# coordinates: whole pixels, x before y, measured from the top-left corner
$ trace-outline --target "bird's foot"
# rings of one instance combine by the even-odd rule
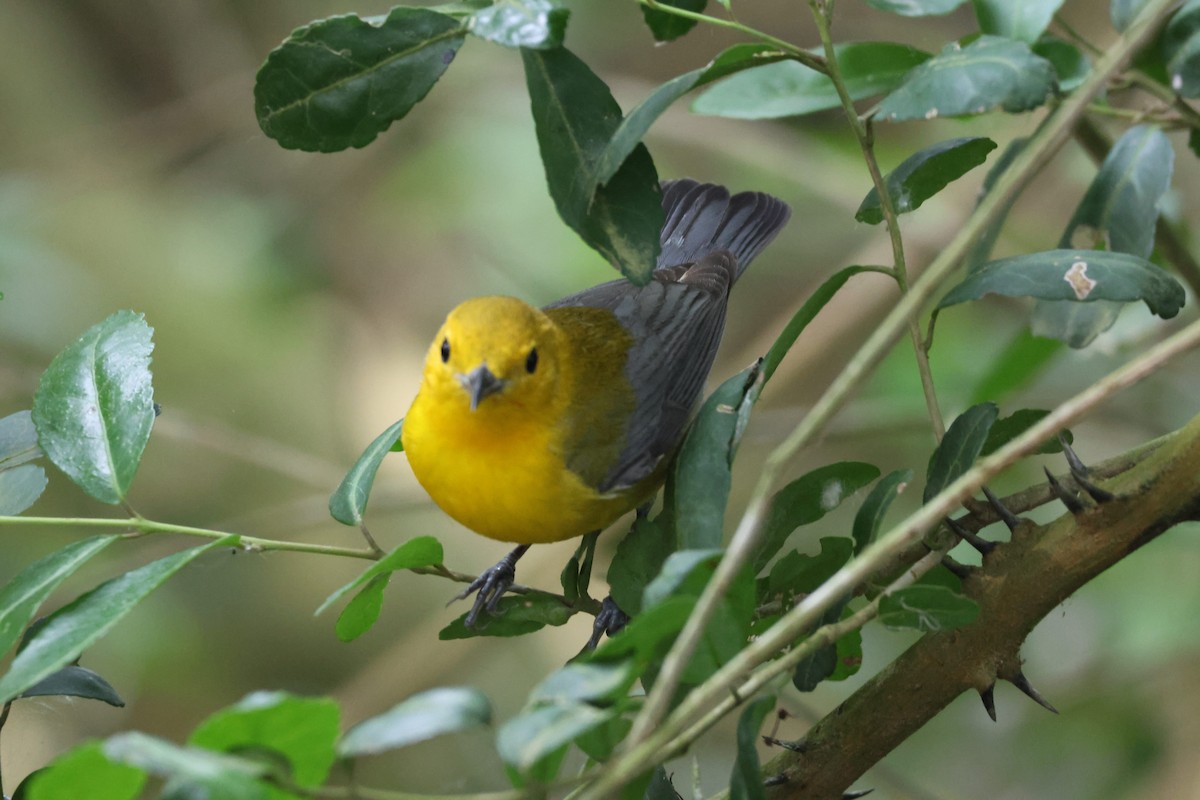
[[[592,634],[584,649],[588,651],[594,650],[602,637],[606,634],[610,636],[620,632],[629,621],[629,617],[616,603],[610,595],[603,600],[601,609],[594,621]]]
[[[516,562],[530,546],[523,545],[513,550],[492,567],[483,572],[459,594],[451,602],[467,598],[473,593],[477,593],[473,607],[463,620],[467,629],[475,629],[481,613],[485,611],[490,615],[495,615],[497,605],[500,599],[514,583]]]

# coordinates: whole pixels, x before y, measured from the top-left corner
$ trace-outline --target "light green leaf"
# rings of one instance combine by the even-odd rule
[[[356,578],[333,593],[314,611],[314,616],[319,615],[347,594],[357,589],[378,576],[401,570],[432,566],[442,563],[444,556],[440,542],[432,536],[420,536],[406,542],[372,565]]]
[[[41,456],[42,454],[37,441],[37,431],[32,420],[32,412],[28,410],[13,413],[0,419],[0,470],[11,469]]]
[[[609,663],[571,663],[551,673],[534,688],[529,697],[530,704],[549,702],[559,703],[573,701],[585,702],[592,701],[615,701],[623,697],[636,678],[631,660]]]
[[[165,797],[179,791],[179,796],[203,798],[207,800],[268,800],[267,787],[256,779],[269,775],[270,769],[266,763],[192,747],[185,747],[139,732],[131,732],[113,735],[101,745],[103,755],[110,761],[131,766],[165,779],[167,783],[163,791]]]
[[[263,131],[285,148],[329,152],[366,146],[427,95],[453,59],[465,39],[466,25],[462,20],[427,9],[397,6],[384,18],[365,20],[352,14],[327,18],[297,29],[271,53],[257,74],[254,92],[256,117]]]
[[[880,10],[887,11],[900,15],[912,17],[949,14],[963,4],[967,0],[867,0],[869,5]]]
[[[570,12],[555,0],[502,0],[480,9],[471,15],[468,24],[468,31],[476,36],[510,48],[523,47],[541,49],[561,46]]]
[[[897,214],[906,213],[917,209],[928,199],[942,190],[949,184],[985,161],[989,153],[997,147],[996,143],[985,137],[965,137],[945,141],[925,148],[906,159],[892,172],[885,177],[886,186]],[[884,219],[881,200],[874,186],[867,194],[855,215],[858,221],[876,225]]]
[[[1091,65],[1086,55],[1078,48],[1072,44],[1047,34],[1042,36],[1032,47],[1034,53],[1050,62],[1054,67],[1060,92],[1069,93],[1080,86],[1091,71]]]
[[[6,702],[73,660],[85,649],[100,638],[155,589],[193,560],[207,551],[236,544],[238,537],[230,536],[217,541],[168,556],[109,580],[60,609],[50,616],[12,661],[8,672],[0,680],[0,703]]]
[[[1181,97],[1192,98],[1200,97],[1200,0],[1189,0],[1170,18],[1162,38],[1162,52],[1172,87]]]
[[[576,738],[607,722],[614,716],[614,712],[601,710],[585,703],[565,701],[526,709],[503,724],[497,732],[497,749],[504,762],[520,774],[542,781],[552,780],[557,769],[559,752]]]
[[[1110,0],[1110,15],[1113,26],[1118,32],[1123,32],[1129,25],[1141,10],[1148,0]]]
[[[1034,54],[1026,43],[985,35],[965,46],[954,43],[948,45],[937,55],[912,70],[903,83],[878,105],[878,116],[886,120],[895,121],[981,114],[997,108],[1013,113],[1029,110],[1043,104],[1055,87],[1055,69],[1049,62]]]
[[[353,597],[340,614],[335,625],[335,632],[340,640],[346,642],[353,641],[372,627],[378,619],[382,610],[383,593],[390,581],[391,573],[384,573],[374,577]]]
[[[923,499],[926,503],[969,470],[981,453],[990,431],[998,416],[998,408],[989,401],[967,409],[953,421],[930,460]]]
[[[337,521],[350,526],[361,525],[372,486],[379,467],[383,459],[400,440],[403,422],[403,418],[392,425],[375,439],[365,450],[331,496],[328,505],[330,515]]]
[[[143,770],[111,761],[104,756],[100,742],[92,741],[81,745],[56,758],[48,767],[32,778],[25,800],[65,800],[76,798],[91,800],[133,800],[140,796],[147,777]]]
[[[343,757],[353,757],[378,753],[407,746],[443,735],[490,724],[492,716],[491,706],[485,695],[477,689],[465,687],[449,687],[434,689],[414,695],[384,713],[361,722],[349,730],[337,744],[337,754]]]
[[[943,586],[933,585],[915,585],[884,596],[880,603],[879,620],[887,627],[893,629],[913,629],[924,632],[935,632],[970,624],[978,617],[979,607],[976,602]]]
[[[995,35],[1026,42],[1032,45],[1043,33],[1062,4],[1063,0],[973,0],[974,9],[982,33]]]
[[[44,469],[40,465],[24,464],[13,468],[0,469],[0,516],[13,516],[21,514],[35,503],[43,493],[48,483]]]
[[[692,104],[691,111],[701,114],[746,119],[776,118],[800,115],[840,107],[841,101],[830,78],[790,59],[778,62],[755,67],[725,80],[701,94]],[[863,42],[835,44],[835,52],[845,85],[851,98],[857,101],[888,92],[895,88],[912,69],[931,57],[928,53],[902,44],[886,42]],[[824,55],[823,50],[814,53]]]
[[[719,547],[710,549],[699,549],[681,550],[671,553],[664,563],[660,572],[646,587],[642,603],[644,609],[658,605],[674,593],[692,574],[697,568],[704,566],[710,575],[723,552]]]
[[[38,431],[40,446],[53,463],[91,496],[106,503],[117,504],[123,501],[138,467],[154,421],[150,363],[152,329],[145,322],[142,315],[120,310],[84,333],[79,339],[57,355],[43,374],[36,393],[32,417]]]

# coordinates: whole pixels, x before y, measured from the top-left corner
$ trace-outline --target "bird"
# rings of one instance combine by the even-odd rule
[[[617,278],[538,308],[516,297],[491,296],[469,299],[452,309],[429,347],[418,392],[403,420],[401,440],[414,476],[437,505],[461,524],[484,537],[519,545],[454,599],[479,592],[464,623],[474,629],[482,613],[495,614],[500,597],[514,584],[516,563],[531,545],[564,540],[603,530],[627,513],[648,504],[661,486],[699,400],[722,336],[731,286],[788,221],[792,210],[784,201],[760,191],[733,193],[717,184],[677,178],[660,184],[664,217],[655,269],[645,286]]]

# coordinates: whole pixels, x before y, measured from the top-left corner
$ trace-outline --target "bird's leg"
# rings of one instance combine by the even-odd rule
[[[474,605],[463,621],[468,629],[475,629],[480,613],[486,610],[489,615],[494,615],[497,604],[502,596],[512,585],[515,579],[515,565],[531,545],[520,545],[511,551],[495,565],[481,573],[464,591],[455,597],[454,601],[463,599],[478,591]]]
[[[585,646],[585,651],[591,651],[597,646],[601,638],[606,634],[610,636],[620,632],[628,622],[630,618],[616,603],[609,594],[602,602],[601,610],[596,616],[591,637]]]

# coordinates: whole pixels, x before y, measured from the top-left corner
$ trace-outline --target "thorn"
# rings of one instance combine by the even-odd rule
[[[997,719],[994,697],[994,689],[995,685],[994,682],[984,690],[979,691],[983,704],[988,715],[994,723]]]
[[[1084,511],[1085,507],[1081,501],[1064,487],[1050,471],[1048,468],[1044,467],[1044,471],[1047,477],[1051,490],[1055,495],[1072,514],[1078,514]]]
[[[871,788],[870,789],[858,790],[847,792],[842,795],[843,800],[856,800],[872,793],[875,789]]]
[[[1058,710],[1050,703],[1035,689],[1031,685],[1022,672],[1018,670],[1014,677],[1008,680],[1021,691],[1037,703],[1052,713],[1059,714]]]
[[[777,746],[792,752],[801,753],[806,752],[807,746],[804,740],[790,741],[781,740],[771,736],[763,736],[762,739],[764,744],[768,746]]]
[[[1061,433],[1059,439],[1072,476],[1078,485],[1083,489],[1098,503],[1110,502],[1115,497],[1112,493],[1097,486],[1089,479],[1090,472]]]
[[[968,530],[956,520],[948,517],[944,519],[949,529],[977,550],[984,557],[996,548],[996,544],[988,541],[980,537],[976,534]]]
[[[965,580],[972,573],[972,568],[959,562],[947,555],[943,557],[941,562],[944,567],[961,580]]]
[[[982,486],[981,489],[991,506],[1010,531],[1014,532],[1020,524],[1020,518],[1013,514],[987,486]]]

